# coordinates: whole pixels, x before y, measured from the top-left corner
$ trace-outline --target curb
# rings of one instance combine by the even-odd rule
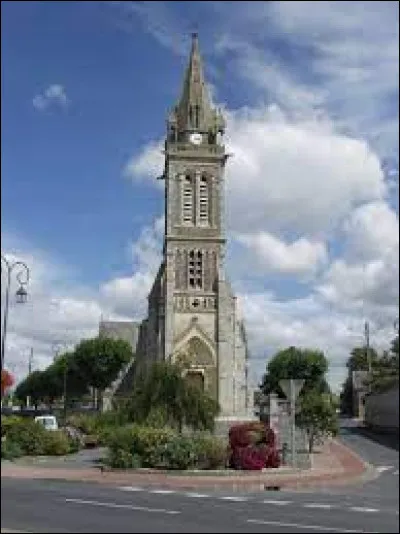
[[[23,466],[15,464],[2,465],[2,478],[40,479],[51,480],[65,480],[96,483],[111,485],[134,485],[172,489],[196,490],[201,489],[239,491],[258,491],[302,488],[335,485],[347,485],[374,479],[378,474],[376,470],[348,447],[336,440],[331,440],[331,446],[338,451],[339,468],[323,469],[318,470],[314,468],[295,473],[269,473],[211,474],[182,474],[154,471],[131,471],[113,470],[105,471],[85,469],[45,468],[38,466]]]

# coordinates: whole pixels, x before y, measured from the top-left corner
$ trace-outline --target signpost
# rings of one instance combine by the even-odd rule
[[[285,395],[290,401],[291,427],[291,446],[292,466],[295,467],[297,462],[296,461],[296,428],[295,424],[296,402],[298,396],[304,384],[304,379],[287,379],[279,381],[279,385]]]

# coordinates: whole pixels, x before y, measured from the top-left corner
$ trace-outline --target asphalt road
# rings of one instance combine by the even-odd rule
[[[342,438],[345,443],[349,444],[368,461],[378,467],[383,467],[378,478],[363,485],[344,488],[296,492],[267,492],[250,494],[203,492],[172,491],[131,487],[113,488],[93,484],[61,481],[2,479],[1,498],[2,509],[1,520],[2,529],[26,532],[167,532],[233,532],[322,532],[399,532],[399,508],[398,485],[398,452],[395,444],[382,443],[382,439],[366,435],[362,430],[353,428],[350,423],[345,423]]]

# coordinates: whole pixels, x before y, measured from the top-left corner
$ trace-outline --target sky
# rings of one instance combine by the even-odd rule
[[[247,327],[250,347],[252,384],[259,382],[269,358],[279,350],[292,345],[323,350],[330,363],[328,379],[336,392],[345,378],[345,364],[352,347],[362,345],[364,321],[370,321],[371,342],[379,351],[387,348],[394,335],[399,302],[398,110],[399,76],[399,15],[397,2],[216,2],[15,2],[1,2],[1,251],[10,261],[24,260],[30,267],[29,300],[25,305],[10,304],[5,364],[19,380],[27,374],[30,349],[34,351],[33,367],[38,369],[50,364],[57,343],[70,347],[84,337],[96,335],[100,318],[130,320],[146,316],[146,299],[161,258],[163,230],[163,183],[156,180],[164,168],[161,151],[168,111],[178,100],[189,52],[191,32],[197,30],[212,100],[223,109],[227,122],[226,145],[231,155],[226,168],[226,221],[228,244],[226,268]],[[2,314],[5,286],[2,282]],[[14,271],[12,290],[17,289]]]

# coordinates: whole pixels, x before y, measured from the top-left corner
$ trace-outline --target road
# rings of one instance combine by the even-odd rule
[[[381,470],[379,478],[363,485],[337,489],[254,493],[250,494],[174,491],[129,487],[114,488],[88,483],[58,481],[3,479],[1,491],[2,511],[1,519],[2,529],[26,532],[166,532],[233,532],[287,532],[399,532],[399,509],[398,486],[398,455],[396,448],[377,442],[353,427],[346,425],[342,433],[342,440],[364,455],[365,459],[378,466],[388,468]]]

